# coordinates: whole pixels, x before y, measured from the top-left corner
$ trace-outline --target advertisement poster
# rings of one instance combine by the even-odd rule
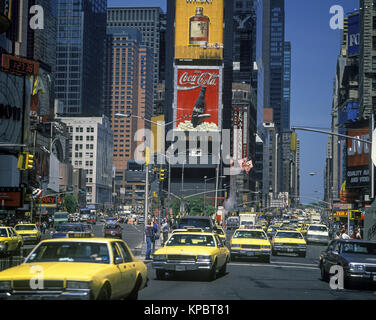
[[[346,188],[353,188],[366,187],[369,185],[370,181],[369,163],[370,159],[370,144],[355,140],[351,139],[347,139],[347,167]],[[369,140],[369,130],[368,126],[363,128],[355,129],[348,130],[348,135],[354,137],[364,140]]]
[[[360,51],[360,17],[359,13],[353,15],[349,15],[348,20],[348,55],[351,56],[359,55]]]
[[[196,1],[176,0],[175,29],[175,59],[182,60],[188,59],[193,60],[205,59],[223,60],[223,34],[224,0]]]
[[[188,131],[217,131],[221,130],[220,126],[221,122],[221,112],[222,72],[222,68],[218,67],[175,67],[175,77],[174,114],[175,125],[175,130]],[[187,118],[181,120],[185,115]]]

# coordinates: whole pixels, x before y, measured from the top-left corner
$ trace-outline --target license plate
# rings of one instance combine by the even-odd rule
[[[376,281],[376,275],[373,276],[373,281]]]
[[[254,256],[254,252],[248,252],[247,255],[250,256]]]
[[[185,266],[175,266],[175,271],[185,271],[186,270]]]
[[[293,252],[293,249],[289,248],[288,247],[287,252]]]
[[[241,250],[240,253],[242,254],[246,254],[248,252],[244,250]]]

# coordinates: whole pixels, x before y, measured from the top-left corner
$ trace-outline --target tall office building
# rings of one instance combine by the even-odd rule
[[[283,92],[282,113],[281,126],[283,130],[290,130],[290,114],[291,92],[291,42],[284,42],[284,61],[283,84]]]
[[[64,102],[64,114],[71,116],[101,116],[103,113],[103,78],[104,56],[104,47],[106,31],[106,18],[107,0],[68,0],[66,1],[58,1],[57,7],[58,13],[58,30],[56,52],[56,98]]]
[[[153,77],[153,112],[156,113],[157,87],[159,82],[160,54],[161,49],[160,46],[160,33],[162,10],[158,7],[109,7],[107,11],[107,25],[110,27],[123,27],[136,28],[142,33],[142,42],[153,51],[154,62]]]
[[[284,76],[285,26],[285,17],[284,0],[257,0],[257,66],[259,71],[258,86],[258,104],[264,108],[273,108],[273,121],[278,132],[282,129],[282,115]]]
[[[140,188],[139,185],[144,185],[143,179],[128,181],[126,172],[129,168],[128,163],[129,160],[135,160],[135,151],[139,142],[135,141],[135,134],[137,130],[146,128],[150,125],[139,117],[151,118],[153,102],[153,80],[152,73],[154,61],[152,50],[146,46],[142,44],[142,35],[137,29],[125,27],[114,27],[110,26],[107,28],[106,49],[105,114],[110,118],[112,128],[114,132],[114,151],[113,164],[116,169],[116,179],[115,190],[123,202],[131,204],[134,199],[132,189]],[[121,118],[115,117],[115,113],[129,114],[135,116],[128,118]]]

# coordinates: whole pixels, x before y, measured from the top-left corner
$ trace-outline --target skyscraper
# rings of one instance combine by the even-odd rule
[[[153,79],[153,111],[156,111],[156,102],[157,86],[159,82],[160,46],[160,30],[162,11],[160,7],[109,7],[107,13],[107,25],[110,27],[126,27],[138,29],[142,35],[142,42],[152,50],[154,59]]]
[[[106,52],[106,70],[105,93],[105,114],[110,118],[112,128],[114,132],[114,151],[113,164],[116,169],[116,191],[126,203],[131,203],[132,191],[138,185],[145,185],[140,181],[131,184],[126,177],[126,171],[128,167],[128,160],[135,160],[135,151],[137,144],[134,138],[137,130],[148,127],[148,123],[141,119],[137,119],[136,117],[143,117],[150,119],[152,111],[153,93],[153,54],[151,49],[142,44],[142,35],[136,28],[120,27],[107,27]],[[115,117],[115,113],[130,114],[136,116],[131,118],[119,118]]]
[[[258,110],[265,108],[273,108],[273,121],[278,132],[282,129],[283,103],[284,71],[284,56],[285,38],[284,34],[285,30],[285,17],[284,0],[257,0],[257,66],[259,71],[258,78]],[[263,118],[259,116],[259,121]]]
[[[284,62],[283,85],[283,92],[282,113],[281,126],[284,131],[290,129],[290,113],[291,91],[291,42],[284,42]]]
[[[58,1],[57,7],[58,13],[58,30],[56,52],[56,98],[64,102],[64,114],[71,116],[77,115],[84,116],[101,116],[103,113],[103,78],[104,56],[104,47],[106,31],[106,18],[107,0],[69,0],[67,1]]]

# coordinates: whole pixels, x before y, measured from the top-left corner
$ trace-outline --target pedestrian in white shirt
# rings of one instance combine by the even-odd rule
[[[342,230],[341,239],[350,239],[350,237],[346,232],[346,230]]]

